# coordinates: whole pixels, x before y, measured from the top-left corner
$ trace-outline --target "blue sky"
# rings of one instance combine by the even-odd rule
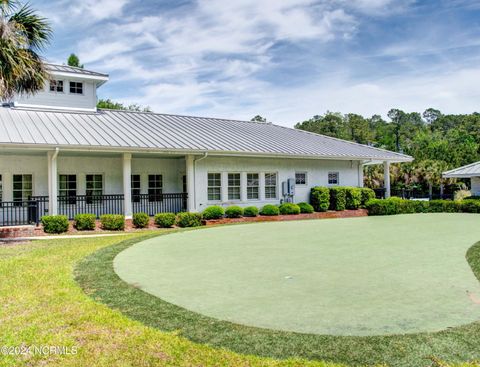
[[[71,52],[77,53],[87,69],[109,73],[110,81],[99,90],[99,97],[150,106],[155,112],[247,119],[259,114],[274,122],[288,126],[326,111],[353,112],[369,116],[375,113],[385,115],[390,108],[399,108],[409,111],[422,111],[429,107],[437,108],[446,113],[468,113],[480,110],[480,1],[454,0],[419,1],[409,0],[235,0],[185,1],[85,0],[80,2],[63,0],[31,1],[31,5],[51,20],[55,38],[44,54],[48,61],[63,63]]]

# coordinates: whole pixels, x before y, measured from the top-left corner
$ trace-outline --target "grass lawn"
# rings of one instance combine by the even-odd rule
[[[397,365],[431,365],[430,355],[457,361],[479,358],[480,323],[473,323],[443,332],[400,337],[365,337],[323,336],[271,331],[247,327],[212,319],[170,304],[123,282],[113,270],[113,260],[117,254],[149,235],[142,233],[103,238],[63,239],[35,242],[23,245],[0,246],[0,345],[13,346],[78,346],[78,355],[0,356],[0,366],[266,366],[340,366],[342,361],[357,364],[378,362],[379,358]],[[327,361],[336,360],[339,364],[295,358],[279,360],[239,354],[219,347],[226,347],[244,353],[282,357],[288,355],[305,356]],[[480,272],[480,245],[476,245],[468,251],[468,261],[478,276]],[[77,279],[91,298],[84,293],[74,280],[74,268]],[[210,345],[197,344],[191,340],[206,342]]]
[[[176,332],[163,332],[146,326],[125,316],[120,312],[109,308],[89,298],[76,283],[72,274],[75,264],[81,259],[95,251],[125,240],[135,242],[143,234],[100,238],[68,239],[35,242],[23,245],[0,245],[0,346],[51,346],[78,347],[77,355],[29,355],[13,356],[0,354],[0,366],[176,366],[327,366],[320,362],[306,362],[299,360],[277,361],[251,356],[242,356],[226,350],[218,350],[208,346],[196,344],[178,336]]]

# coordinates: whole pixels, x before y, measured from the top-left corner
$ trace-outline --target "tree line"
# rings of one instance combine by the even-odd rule
[[[323,115],[317,115],[308,120],[296,124],[295,128],[334,137],[410,155],[416,159],[411,163],[394,165],[391,172],[392,180],[392,186],[397,189],[405,188],[410,189],[426,189],[443,185],[452,186],[456,180],[443,180],[440,174],[445,171],[480,160],[480,113],[464,114],[444,114],[437,109],[429,108],[422,113],[416,112],[407,112],[397,109],[390,109],[387,121],[378,114],[368,118],[361,115],[352,113],[346,114],[328,112]],[[365,170],[365,184],[374,188],[383,186],[382,168],[377,166],[367,166]]]

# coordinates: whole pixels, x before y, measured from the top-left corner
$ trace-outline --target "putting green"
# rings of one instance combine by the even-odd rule
[[[180,232],[143,241],[120,253],[114,260],[115,271],[123,280],[171,303],[208,316],[250,326],[295,332],[338,335],[379,335],[440,330],[480,320],[480,286],[465,258],[466,250],[480,239],[480,216],[473,214],[416,214],[398,216],[264,223],[218,227],[192,231]]]

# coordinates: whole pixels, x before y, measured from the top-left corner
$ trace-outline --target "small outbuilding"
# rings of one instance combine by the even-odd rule
[[[471,189],[472,195],[480,195],[480,161],[474,163],[454,169],[443,173],[443,178],[470,178],[471,182]]]

